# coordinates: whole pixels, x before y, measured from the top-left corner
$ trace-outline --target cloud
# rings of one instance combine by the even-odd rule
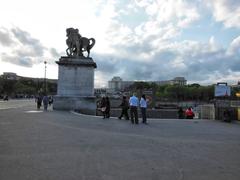
[[[232,76],[240,73],[239,56],[237,53],[228,54],[229,49],[223,48],[216,43],[212,36],[207,43],[202,43],[195,41],[186,41],[169,43],[169,44],[157,52],[151,57],[144,62],[140,56],[133,58],[127,58],[124,56],[113,57],[94,54],[98,67],[97,71],[104,72],[108,75],[106,81],[111,79],[114,76],[119,76],[123,78],[123,80],[152,80],[150,81],[159,80],[168,80],[178,76],[184,76],[189,82],[197,82],[203,84],[218,82],[220,79],[225,80],[227,79],[232,82],[237,81],[238,77]],[[233,46],[237,44],[239,38],[235,38],[232,43]]]
[[[47,49],[49,48],[44,47],[38,39],[32,37],[28,32],[24,31],[18,27],[13,27],[15,28],[7,29],[0,29],[0,41],[3,47],[9,47],[7,51],[0,51],[0,56],[2,61],[8,62],[14,64],[27,67],[31,67],[35,64],[38,64],[42,62],[46,59],[52,59],[56,57],[57,55],[59,58],[59,53],[57,53],[56,49],[52,48]]]
[[[43,56],[45,47],[40,43],[40,41],[32,37],[31,36],[28,32],[24,31],[17,27],[10,30],[12,31],[12,32],[15,37],[20,43],[23,48],[27,50],[25,50],[26,55],[37,56]]]
[[[8,30],[4,28],[0,28],[0,44],[2,44],[4,46],[12,46],[10,45],[14,44],[14,40],[13,42],[11,35],[8,31]]]
[[[32,62],[33,60],[31,58],[27,57],[19,57],[16,55],[11,56],[4,53],[2,53],[1,56],[1,58],[3,61],[15,64],[27,67],[32,67]]]
[[[91,51],[91,55],[96,62],[98,66],[96,70],[96,80],[101,84],[109,80],[114,76],[119,75],[125,80],[164,80],[171,79],[177,76],[185,76],[190,82],[209,83],[225,79],[232,80],[236,80],[239,73],[240,37],[235,35],[223,37],[227,39],[235,37],[229,45],[225,43],[223,48],[218,42],[219,35],[214,35],[219,29],[213,21],[223,22],[226,27],[239,27],[239,12],[240,2],[233,0],[215,0],[211,1],[201,0],[192,1],[188,0],[137,0],[133,1],[125,0],[104,0],[94,1],[90,1],[78,3],[70,0],[70,4],[75,4],[74,9],[66,9],[64,3],[59,4],[60,11],[50,15],[56,2],[51,1],[46,8],[43,3],[37,4],[45,9],[43,15],[39,10],[43,8],[34,8],[35,3],[30,3],[28,7],[23,6],[23,3],[19,3],[20,11],[19,16],[13,15],[9,17],[15,26],[12,28],[0,28],[0,50],[1,61],[3,61],[27,67],[31,67],[46,60],[50,63],[54,63],[61,55],[65,55],[65,40],[66,36],[65,31],[66,26],[69,27],[79,28],[81,35],[87,37],[94,37],[97,43]],[[26,9],[30,9],[33,16],[31,17],[24,13]],[[34,27],[25,20],[38,22]],[[209,18],[209,11],[214,15],[213,19]],[[223,29],[221,35],[227,33],[227,29]],[[210,8],[211,12],[207,9],[205,3]],[[12,16],[16,16],[17,20],[13,20]],[[15,13],[14,9],[11,9],[11,13]],[[210,23],[214,24],[211,26],[206,26]],[[63,26],[63,22],[67,22]],[[184,33],[190,36],[183,35]]]
[[[233,40],[230,45],[227,52],[228,55],[235,55],[235,54],[239,56],[240,58],[240,36],[239,36]]]
[[[49,51],[52,57],[55,58],[59,58],[61,55],[62,54],[64,53],[60,53],[54,48],[50,48]]]
[[[171,22],[175,24],[179,27],[184,28],[188,27],[191,23],[199,19],[200,16],[198,10],[196,6],[196,3],[192,3],[191,1],[178,0],[179,1],[173,0],[162,0],[158,1],[152,0],[135,0],[137,6],[144,8],[146,12],[151,18],[156,20],[164,24]]]
[[[223,22],[224,26],[229,28],[231,27],[240,28],[240,1],[236,0],[215,0],[211,1],[205,0],[205,4],[206,2],[210,8],[213,9],[213,15],[216,21],[221,22]]]

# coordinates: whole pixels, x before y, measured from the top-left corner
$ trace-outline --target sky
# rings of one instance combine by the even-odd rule
[[[82,36],[96,39],[96,44],[91,50],[91,56],[98,66],[95,72],[95,87],[107,87],[107,81],[111,80],[113,76],[119,76],[124,80],[145,80],[154,81],[169,80],[179,76],[187,78],[188,83],[198,83],[202,85],[207,85],[219,82],[227,82],[235,85],[240,79],[240,0],[234,0],[86,0],[43,0],[39,1],[27,0],[0,0],[0,75],[4,72],[14,72],[21,76],[34,77],[40,78],[44,76],[44,61],[47,61],[47,78],[58,79],[58,67],[55,62],[62,56],[66,56],[66,29],[70,27],[77,28]]]

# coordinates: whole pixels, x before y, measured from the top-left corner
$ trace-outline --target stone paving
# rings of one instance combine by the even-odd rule
[[[34,102],[20,106],[0,110],[0,180],[100,180],[179,180],[211,180],[215,179],[222,180],[240,180],[240,124],[236,123],[227,123],[210,120],[149,119],[149,125],[132,125],[129,121],[115,119],[117,118],[104,119],[97,117],[76,114],[71,112],[51,111],[45,112],[41,110],[37,112]]]

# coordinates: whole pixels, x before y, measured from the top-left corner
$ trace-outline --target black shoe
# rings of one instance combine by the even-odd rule
[[[119,120],[121,120],[121,117],[118,117]]]
[[[143,124],[148,125],[148,123],[147,122],[143,122]]]

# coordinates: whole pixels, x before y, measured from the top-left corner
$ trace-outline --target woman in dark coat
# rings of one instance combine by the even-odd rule
[[[101,111],[103,115],[103,119],[106,118],[106,98],[104,97],[102,97],[100,105]]]
[[[125,117],[126,118],[124,119],[129,120],[128,110],[129,108],[129,104],[127,100],[126,101],[126,96],[123,96],[121,105],[119,106],[122,108],[121,115],[117,118],[121,119],[124,115]]]
[[[184,119],[184,112],[181,106],[178,111],[178,118],[180,119]]]

